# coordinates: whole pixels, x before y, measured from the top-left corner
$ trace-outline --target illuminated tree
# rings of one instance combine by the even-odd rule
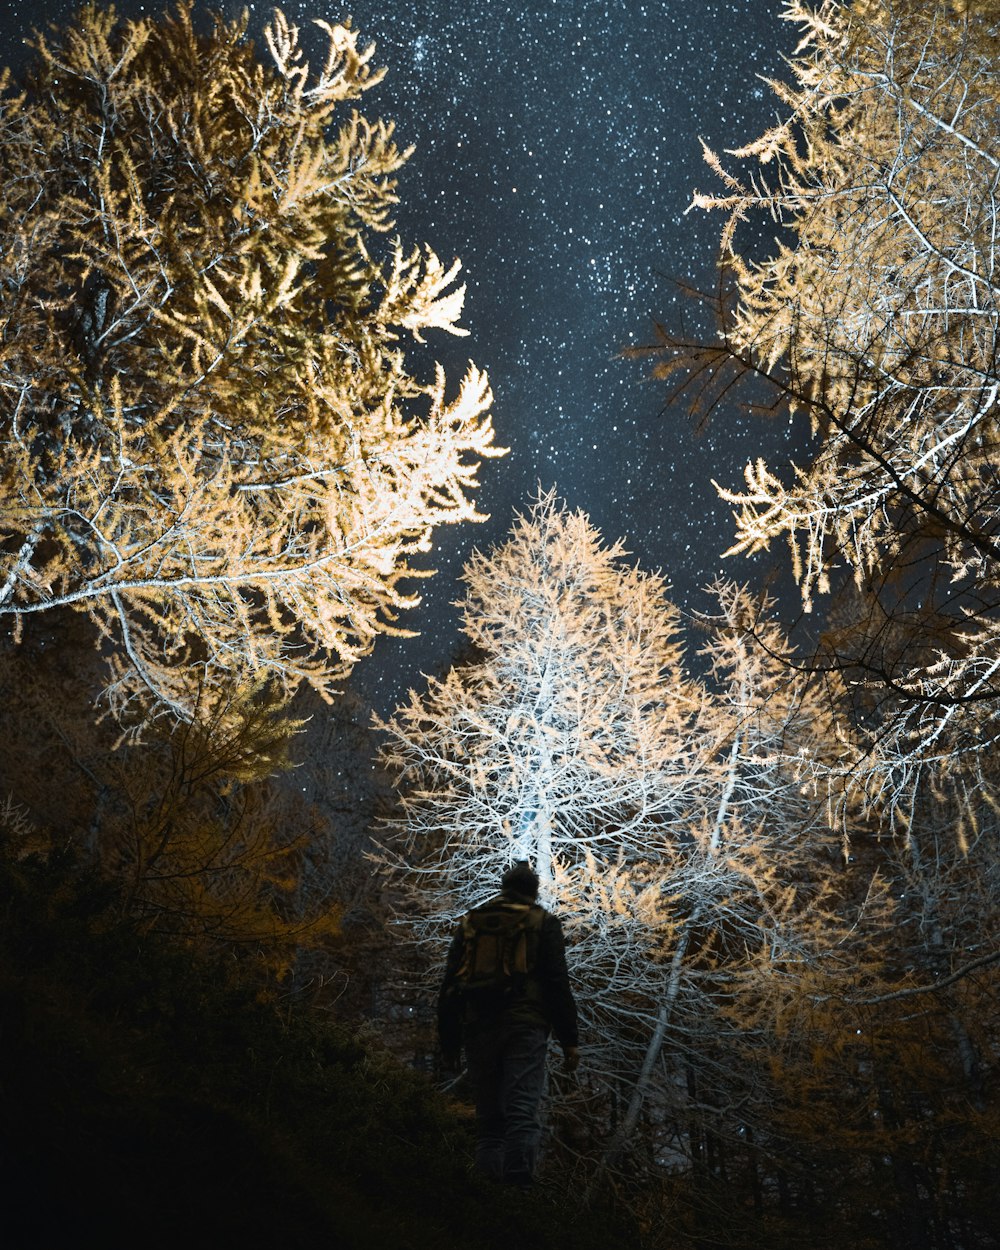
[[[737,531],[732,553],[757,551],[787,537],[805,605],[840,582],[836,569],[849,569],[857,589],[850,620],[828,636],[817,666],[847,673],[857,696],[858,724],[873,727],[863,743],[870,794],[904,822],[924,770],[943,757],[975,774],[979,747],[995,738],[1000,634],[1000,552],[997,403],[1000,312],[996,247],[1000,178],[996,112],[1000,103],[1000,11],[996,4],[863,0],[845,5],[788,0],[785,16],[803,29],[790,84],[773,84],[787,119],[733,155],[753,163],[749,179],[728,172],[711,151],[708,162],[728,185],[723,195],[697,195],[695,205],[726,212],[722,259],[728,281],[720,341],[714,346],[689,344],[664,331],[659,373],[675,376],[711,405],[736,378],[765,378],[776,386],[774,403],[808,415],[815,438],[808,463],[784,478],[761,461],[746,468],[746,491],[720,491],[735,508]],[[767,212],[783,231],[772,255],[755,262],[739,249],[739,223]]]
[[[608,1153],[631,1146],[646,1105],[655,1104],[661,1120],[677,1102],[678,1072],[696,1057],[704,1069],[704,1038],[716,1016],[713,994],[729,1000],[761,951],[794,961],[815,947],[823,909],[808,861],[827,840],[827,720],[810,705],[803,682],[775,670],[750,631],[761,610],[744,591],[719,586],[720,618],[706,623],[718,697],[683,673],[676,609],[667,602],[663,579],[623,565],[621,544],[605,547],[585,516],[559,506],[550,494],[516,521],[509,540],[488,555],[476,554],[466,568],[462,623],[476,654],[395,712],[384,756],[402,791],[402,815],[388,831],[382,861],[395,871],[399,915],[439,966],[455,920],[468,908],[495,893],[501,868],[513,858],[530,858],[540,875],[542,900],[564,920],[580,1002],[588,1073],[602,1093],[626,1107]],[[806,933],[799,917],[808,896],[815,913]]]
[[[708,637],[700,651],[708,668],[706,708],[698,727],[706,753],[698,783],[700,807],[692,810],[691,843],[682,857],[665,855],[662,846],[654,846],[645,866],[649,881],[658,882],[669,910],[656,932],[655,967],[647,971],[645,989],[655,1010],[639,1076],[608,1154],[612,1158],[637,1127],[645,1098],[654,1097],[655,1150],[677,1153],[684,1133],[692,1162],[705,1151],[705,1135],[742,1144],[748,1124],[768,1122],[767,1101],[758,1097],[744,1059],[748,1048],[766,1056],[774,1037],[753,1023],[754,1004],[780,968],[780,981],[795,981],[827,955],[844,931],[831,884],[836,842],[831,822],[841,803],[843,743],[839,741],[827,691],[781,662],[789,643],[770,617],[770,605],[731,583],[717,582],[712,588],[719,610],[699,620]],[[676,1077],[684,1073],[686,1097],[679,1100]]]
[[[400,871],[401,914],[411,919],[417,934],[439,957],[459,915],[495,893],[501,869],[514,858],[530,858],[540,876],[542,902],[556,906],[572,936],[574,979],[605,985],[605,993],[583,995],[589,1024],[622,1007],[647,953],[655,893],[632,875],[638,850],[658,842],[684,844],[700,766],[696,727],[703,694],[681,674],[676,610],[665,601],[662,579],[623,567],[621,544],[606,549],[583,513],[570,513],[550,496],[541,497],[528,515],[517,518],[508,541],[487,555],[476,553],[466,567],[462,626],[479,658],[458,666],[395,712],[384,758],[402,793],[403,814],[386,854]]]
[[[246,37],[246,19],[198,33],[184,1],[170,17],[117,23],[112,11],[86,6],[76,24],[51,39],[35,36],[36,62],[21,93],[5,78],[0,110],[0,170],[5,188],[0,234],[0,612],[18,628],[31,616],[63,607],[87,613],[107,641],[113,667],[111,698],[120,709],[137,692],[181,717],[190,716],[197,691],[247,673],[267,674],[288,690],[304,680],[325,693],[416,598],[399,587],[414,554],[428,550],[435,525],[478,518],[471,496],[481,458],[501,454],[492,444],[487,378],[472,366],[450,400],[440,366],[424,381],[411,372],[406,347],[433,328],[457,334],[464,290],[431,250],[378,243],[393,226],[394,174],[409,155],[395,147],[391,125],[366,120],[352,104],[381,79],[351,28],[320,23],[329,47],[320,71],[310,75],[295,28],[277,11],[264,33],[270,58],[263,63]]]
[[[793,1157],[797,1142],[821,1174],[827,1162],[845,1184],[898,1191],[891,1210],[923,1245],[932,1219],[943,1227],[971,1200],[988,1205],[990,1162],[982,1144],[996,1115],[984,1076],[995,1050],[996,930],[998,844],[995,815],[1000,571],[997,562],[997,225],[1000,11],[995,3],[919,4],[904,0],[858,0],[850,5],[786,3],[786,15],[804,27],[791,86],[774,84],[788,119],[734,155],[753,164],[750,177],[736,176],[708,153],[728,192],[694,201],[728,213],[723,244],[719,339],[705,345],[661,329],[656,370],[701,409],[711,411],[742,382],[759,404],[810,417],[810,460],[786,479],[762,462],[748,466],[746,491],[720,491],[736,510],[735,553],[760,551],[776,538],[788,539],[805,608],[834,592],[815,656],[805,664],[777,637],[759,641],[788,671],[828,681],[827,725],[841,737],[845,770],[840,818],[859,863],[846,868],[838,911],[842,924],[860,909],[825,961],[799,962],[794,977],[769,959],[724,1012],[745,1039],[746,1080],[758,1082],[759,1127],[773,1156]],[[754,260],[741,247],[741,222],[771,213],[783,231],[769,257]]]

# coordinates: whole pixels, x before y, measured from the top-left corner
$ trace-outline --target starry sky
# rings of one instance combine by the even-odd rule
[[[730,539],[732,520],[709,480],[738,485],[746,459],[762,454],[781,466],[795,454],[789,430],[725,411],[700,438],[682,408],[664,410],[662,390],[648,380],[649,365],[620,358],[623,347],[650,341],[653,319],[696,324],[699,315],[673,284],[678,280],[712,288],[721,218],[685,211],[694,189],[710,189],[714,182],[701,157],[699,135],[717,149],[737,146],[758,135],[775,116],[776,101],[759,77],[783,77],[796,32],[780,19],[780,0],[553,0],[516,5],[499,0],[353,0],[284,0],[286,16],[304,26],[313,16],[338,21],[349,15],[389,73],[362,101],[366,115],[395,119],[399,143],[417,150],[400,175],[398,229],[405,243],[428,242],[447,264],[456,255],[464,262],[466,339],[439,335],[429,342],[456,387],[470,357],[491,376],[498,441],[511,455],[483,466],[479,505],[490,522],[440,530],[431,562],[439,575],[421,584],[424,603],[404,623],[422,632],[415,640],[382,639],[351,682],[383,713],[424,673],[441,672],[457,648],[457,577],[470,552],[503,539],[515,510],[526,506],[539,483],[587,512],[608,540],[624,537],[635,560],[665,573],[682,610],[706,605],[699,589],[721,570],[743,579],[760,576],[761,568],[720,558]],[[65,20],[76,6],[66,0],[0,5],[0,31],[7,65],[23,63],[21,41],[33,25]],[[271,6],[250,3],[251,34],[260,34]],[[154,10],[160,5],[122,0],[115,7],[124,17]],[[219,6],[232,17],[244,6],[225,0]]]

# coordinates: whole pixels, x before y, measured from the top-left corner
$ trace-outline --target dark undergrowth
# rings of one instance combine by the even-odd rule
[[[211,960],[175,943],[145,935],[121,915],[116,888],[82,869],[69,854],[17,857],[8,845],[0,855],[0,1193],[7,1250],[78,1245],[121,1247],[275,1246],[287,1250],[376,1247],[397,1250],[534,1247],[577,1249],[635,1245],[635,1232],[621,1216],[570,1207],[550,1194],[495,1189],[469,1173],[470,1122],[425,1080],[390,1057],[378,1040],[301,1004],[274,1002],[232,958]]]
[[[276,994],[246,955],[207,955],[174,940],[145,933],[124,914],[118,887],[84,868],[72,852],[30,854],[0,833],[0,1247],[6,1250],[52,1250],[80,1246],[136,1250],[274,1247],[283,1250],[743,1250],[925,1250],[931,1246],[970,1250],[996,1245],[992,1203],[995,1152],[983,1138],[983,1176],[965,1189],[974,1200],[952,1216],[952,1229],[934,1230],[915,1205],[908,1221],[893,1188],[876,1184],[865,1160],[815,1155],[787,1161],[788,1177],[812,1180],[815,1202],[789,1200],[785,1216],[757,1202],[739,1175],[662,1178],[617,1174],[606,1206],[566,1192],[558,1150],[547,1161],[550,1184],[528,1194],[493,1186],[471,1173],[472,1123],[468,1108],[443,1097],[427,1079],[394,1059],[372,1029],[336,1019],[299,998]],[[968,1179],[975,1152],[957,1159]]]

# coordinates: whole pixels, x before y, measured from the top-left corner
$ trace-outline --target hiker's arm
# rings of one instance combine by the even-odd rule
[[[461,1048],[461,1036],[464,1006],[457,982],[457,974],[461,964],[463,951],[463,940],[461,926],[456,931],[449,949],[437,1007],[438,1035],[441,1050],[446,1060],[458,1060]]]
[[[561,923],[549,913],[544,920],[539,938],[538,975],[542,988],[545,1006],[557,1038],[564,1052],[578,1049],[577,1009],[570,985],[565,952],[565,946]]]

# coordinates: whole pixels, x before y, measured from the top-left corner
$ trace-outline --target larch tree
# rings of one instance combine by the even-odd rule
[[[286,797],[273,775],[289,770],[289,741],[297,726],[275,691],[203,691],[192,720],[161,719],[147,726],[141,741],[115,750],[121,728],[108,718],[94,723],[93,692],[102,663],[83,620],[68,614],[49,618],[49,629],[32,631],[0,664],[0,706],[4,706],[4,750],[0,759],[0,793],[24,813],[51,853],[65,854],[113,885],[117,907],[144,932],[154,932],[247,959],[261,974],[282,977],[309,952],[328,946],[344,909],[330,879],[321,894],[312,883],[311,862],[329,822],[320,829],[307,803]]]
[[[766,1160],[761,1169],[781,1168],[785,1205],[805,1201],[825,1211],[863,1212],[868,1237],[872,1226],[900,1245],[988,1245],[995,1220],[995,1149],[1000,1109],[989,1075],[998,1048],[996,958],[998,860],[995,812],[985,810],[962,848],[954,838],[962,800],[953,787],[922,797],[905,838],[880,837],[859,818],[852,833],[851,860],[839,872],[841,938],[819,959],[789,977],[785,968],[763,969],[754,994],[743,995],[734,1042],[743,1052],[748,1080],[759,1088],[755,1142]]]
[[[553,906],[565,924],[582,1016],[588,1073],[598,1099],[623,1109],[602,1153],[610,1161],[636,1146],[652,1105],[661,1124],[676,1105],[684,1064],[694,1057],[715,1013],[712,995],[732,998],[769,952],[793,962],[815,946],[817,923],[804,936],[800,922],[808,853],[827,840],[823,735],[825,723],[789,684],[787,673],[766,680],[745,616],[755,608],[746,592],[719,586],[721,620],[708,623],[722,691],[717,702],[683,670],[678,611],[668,602],[663,579],[624,564],[621,543],[606,547],[584,514],[572,513],[548,494],[516,521],[507,542],[467,564],[461,614],[474,656],[401,706],[388,724],[384,759],[401,792],[402,814],[387,828],[381,859],[393,871],[400,918],[438,966],[458,916],[495,893],[501,868],[515,858],[529,858],[540,875],[542,903]]]
[[[640,1072],[608,1153],[609,1158],[636,1132],[645,1099],[651,1101],[652,1154],[685,1152],[694,1166],[726,1150],[745,1153],[747,1128],[767,1125],[769,1107],[745,1061],[748,1051],[765,1057],[775,1039],[766,1025],[759,1029],[758,1002],[775,1002],[775,981],[785,987],[815,969],[843,939],[845,929],[830,878],[839,851],[834,821],[842,808],[844,746],[837,733],[827,692],[780,661],[789,642],[771,616],[772,605],[731,582],[717,581],[710,589],[719,606],[696,620],[707,637],[699,651],[706,669],[704,710],[698,728],[702,750],[697,806],[689,808],[689,842],[683,849],[653,843],[641,870],[648,881],[659,884],[662,910],[642,988],[655,1012]]]
[[[759,551],[778,538],[788,539],[805,606],[852,574],[856,599],[845,629],[829,633],[817,665],[847,674],[858,701],[858,725],[874,726],[863,744],[872,799],[903,819],[925,772],[943,758],[975,772],[977,751],[996,737],[1000,696],[1000,480],[998,427],[1000,294],[996,241],[1000,210],[1000,10],[995,0],[858,0],[846,4],[787,0],[784,17],[802,27],[791,83],[773,83],[786,118],[755,142],[731,154],[750,163],[750,176],[728,170],[711,150],[707,160],[727,186],[722,194],[696,195],[693,205],[727,214],[722,237],[725,285],[719,342],[693,345],[663,330],[657,371],[711,404],[738,377],[764,378],[776,387],[775,404],[806,415],[814,436],[807,463],[781,475],[762,461],[747,466],[745,491],[720,490],[736,512],[734,553]],[[739,247],[741,222],[769,216],[782,230],[769,256],[753,259]]]
[[[319,71],[310,73],[296,29],[277,10],[264,32],[268,53],[258,57],[243,20],[197,29],[189,2],[182,0],[170,16],[118,22],[112,10],[87,5],[74,25],[33,41],[35,64],[17,90],[5,75],[0,103],[0,324],[0,610],[17,634],[27,618],[63,607],[88,614],[102,636],[113,667],[109,696],[119,710],[138,694],[154,708],[188,718],[201,690],[250,674],[291,690],[303,681],[326,693],[417,598],[401,585],[439,524],[479,519],[472,497],[482,457],[495,456],[487,378],[472,365],[451,398],[441,366],[413,373],[409,349],[433,329],[458,335],[464,290],[432,251],[391,238],[397,171],[410,154],[397,149],[390,124],[365,119],[355,102],[381,79],[351,26],[319,23],[328,46]]]
[[[638,848],[654,841],[686,841],[688,809],[695,801],[701,691],[681,674],[677,610],[667,603],[662,579],[623,566],[621,544],[606,547],[583,513],[572,513],[548,494],[516,520],[509,539],[490,553],[475,553],[464,571],[463,627],[476,657],[410,697],[383,728],[391,735],[383,757],[402,794],[402,815],[386,838],[385,854],[402,892],[400,911],[434,955],[440,955],[459,916],[496,893],[502,867],[518,858],[530,859],[540,877],[542,902],[556,906],[573,934],[573,977],[602,989],[586,996],[593,1058],[606,1047],[608,1068],[620,1063],[612,1017],[629,999],[638,967],[646,957],[647,912],[654,898],[629,876]]]
[[[774,84],[787,119],[731,157],[750,162],[746,177],[707,152],[726,192],[695,198],[695,206],[725,212],[718,341],[700,344],[661,329],[656,370],[697,405],[711,410],[741,381],[770,386],[772,407],[811,422],[809,460],[785,476],[762,462],[747,466],[745,491],[720,490],[736,512],[735,554],[760,551],[779,538],[788,541],[805,608],[828,608],[816,655],[805,665],[776,640],[759,639],[777,660],[830,682],[828,714],[844,745],[843,825],[862,857],[877,864],[868,916],[838,952],[855,960],[855,975],[831,989],[820,974],[761,977],[761,1038],[782,1018],[775,1068],[794,1052],[796,1077],[773,1100],[802,1128],[801,1077],[826,1072],[830,1138],[839,1119],[848,1152],[868,1138],[868,1182],[889,1159],[903,1209],[925,1194],[936,1218],[964,1187],[949,1180],[947,1133],[970,1162],[993,1109],[982,1076],[996,1045],[983,1004],[996,995],[996,746],[1000,722],[1000,511],[997,224],[1000,181],[1000,9],[994,0],[960,3],[871,0],[810,5],[790,0],[784,16],[803,27],[791,84]],[[765,259],[741,249],[741,224],[768,215],[781,234]],[[867,882],[856,865],[844,874],[848,898]],[[905,1078],[885,1073],[895,1048],[906,1054]],[[871,849],[868,833],[899,835]]]

